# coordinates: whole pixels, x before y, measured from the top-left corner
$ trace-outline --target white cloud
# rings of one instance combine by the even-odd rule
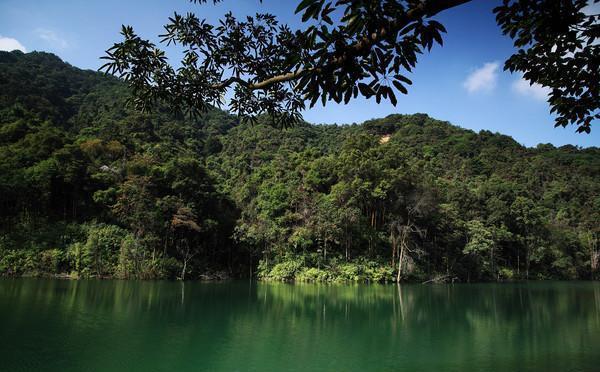
[[[527,97],[540,101],[547,101],[548,97],[551,92],[551,89],[536,83],[532,84],[521,76],[521,77],[512,83],[512,90],[518,94]],[[600,13],[600,2],[596,3],[592,0],[589,0],[587,6],[582,9],[582,12],[587,15],[596,15]],[[570,51],[565,53],[564,57],[571,57],[575,54]],[[591,45],[596,45],[600,43],[600,40],[595,40]]]
[[[520,79],[516,80],[512,83],[512,87],[513,91],[523,96],[529,97],[541,101],[547,101],[549,93],[551,92],[551,90],[536,83],[532,84],[527,80],[522,77]]]
[[[497,82],[499,63],[497,62],[488,62],[481,67],[473,71],[466,79],[463,84],[464,88],[470,93],[481,92],[487,92],[492,91],[495,87]]]
[[[67,41],[59,36],[57,33],[51,30],[39,28],[35,30],[35,34],[40,38],[52,46],[57,48],[62,49],[68,48],[69,45]]]
[[[0,50],[3,51],[8,51],[19,50],[23,52],[26,52],[26,48],[17,40],[13,38],[5,37],[4,38],[1,34],[0,37]]]

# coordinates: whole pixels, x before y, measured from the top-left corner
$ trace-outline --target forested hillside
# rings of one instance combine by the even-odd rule
[[[475,133],[423,115],[394,115],[357,125],[327,126],[304,124],[280,131],[262,123],[254,125],[239,124],[236,118],[216,109],[197,119],[178,117],[163,106],[146,115],[126,107],[127,87],[115,78],[73,68],[49,53],[0,52],[0,273],[4,275],[36,275],[67,274],[80,277],[167,278],[187,279],[255,276],[261,279],[311,281],[455,281],[539,279],[587,279],[595,277],[599,262],[598,237],[600,229],[600,149],[545,145],[527,149],[509,137],[484,131]]]

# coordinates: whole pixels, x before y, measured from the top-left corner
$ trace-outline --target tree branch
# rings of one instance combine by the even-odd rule
[[[251,90],[267,89],[274,84],[293,80],[303,75],[307,70],[300,69],[297,71],[275,76],[256,83],[251,83],[238,77],[231,77],[218,84],[212,86],[212,88],[217,89],[223,89],[229,87],[232,83],[237,83]]]
[[[390,33],[398,32],[412,22],[425,17],[431,17],[443,11],[473,1],[471,0],[428,0],[422,2],[414,8],[408,11],[404,17],[397,19],[391,23],[389,28],[382,27],[380,31],[364,37],[354,44],[347,47],[347,51],[343,52],[342,55],[332,59],[330,63],[323,68],[315,69],[300,69],[296,71],[274,76],[256,83],[251,83],[238,77],[231,77],[218,84],[213,85],[212,88],[217,89],[224,89],[229,87],[232,83],[237,83],[251,90],[266,90],[275,84],[295,80],[307,73],[330,69],[341,66],[346,61],[350,58],[363,54],[384,38]]]

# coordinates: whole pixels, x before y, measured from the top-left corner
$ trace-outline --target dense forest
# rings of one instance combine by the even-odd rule
[[[589,279],[598,277],[600,220],[600,149],[544,144],[528,149],[507,136],[485,131],[477,133],[422,115],[394,115],[353,125],[314,125],[303,123],[287,129],[273,129],[266,120],[253,125],[240,123],[236,117],[215,109],[196,119],[174,114],[168,107],[156,107],[151,113],[141,113],[127,106],[128,88],[118,79],[72,67],[50,53],[27,53],[0,51],[0,275],[68,275],[74,277],[161,278],[202,279],[252,276],[265,280],[390,282],[395,281],[473,281],[539,279]]]

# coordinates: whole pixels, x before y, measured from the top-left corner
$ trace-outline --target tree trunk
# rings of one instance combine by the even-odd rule
[[[181,275],[181,281],[183,281],[185,280],[185,276],[187,265],[187,258],[188,257],[184,258],[184,263]]]
[[[517,250],[517,273],[520,279],[520,253],[518,248]]]
[[[249,272],[250,275],[249,278],[252,279],[253,274],[252,259],[252,255],[250,255],[250,259]]]
[[[183,260],[183,267],[181,275],[180,280],[183,281],[185,280],[185,276],[187,268],[187,264],[189,260],[191,257],[189,253],[190,253],[189,243],[186,240],[185,242],[186,248]]]
[[[395,264],[396,252],[397,245],[396,238],[392,232],[391,236],[392,246],[392,254],[391,263],[393,268],[395,268]]]
[[[591,279],[595,279],[596,275],[595,275],[599,265],[600,257],[600,252],[596,250],[597,243],[597,239],[594,233],[588,233],[588,244],[590,251],[590,259]]]
[[[345,227],[344,237],[345,245],[345,258],[347,262],[349,260],[348,249],[349,245],[348,226],[346,222]]]
[[[525,251],[526,259],[526,278],[528,281],[529,277],[530,258],[529,248],[529,245],[527,243],[526,248],[526,253]]]
[[[400,283],[401,278],[402,274],[402,268],[403,260],[404,256],[405,246],[404,242],[401,242],[401,246],[400,253],[398,261],[398,265],[397,280],[396,278],[397,283]]]

